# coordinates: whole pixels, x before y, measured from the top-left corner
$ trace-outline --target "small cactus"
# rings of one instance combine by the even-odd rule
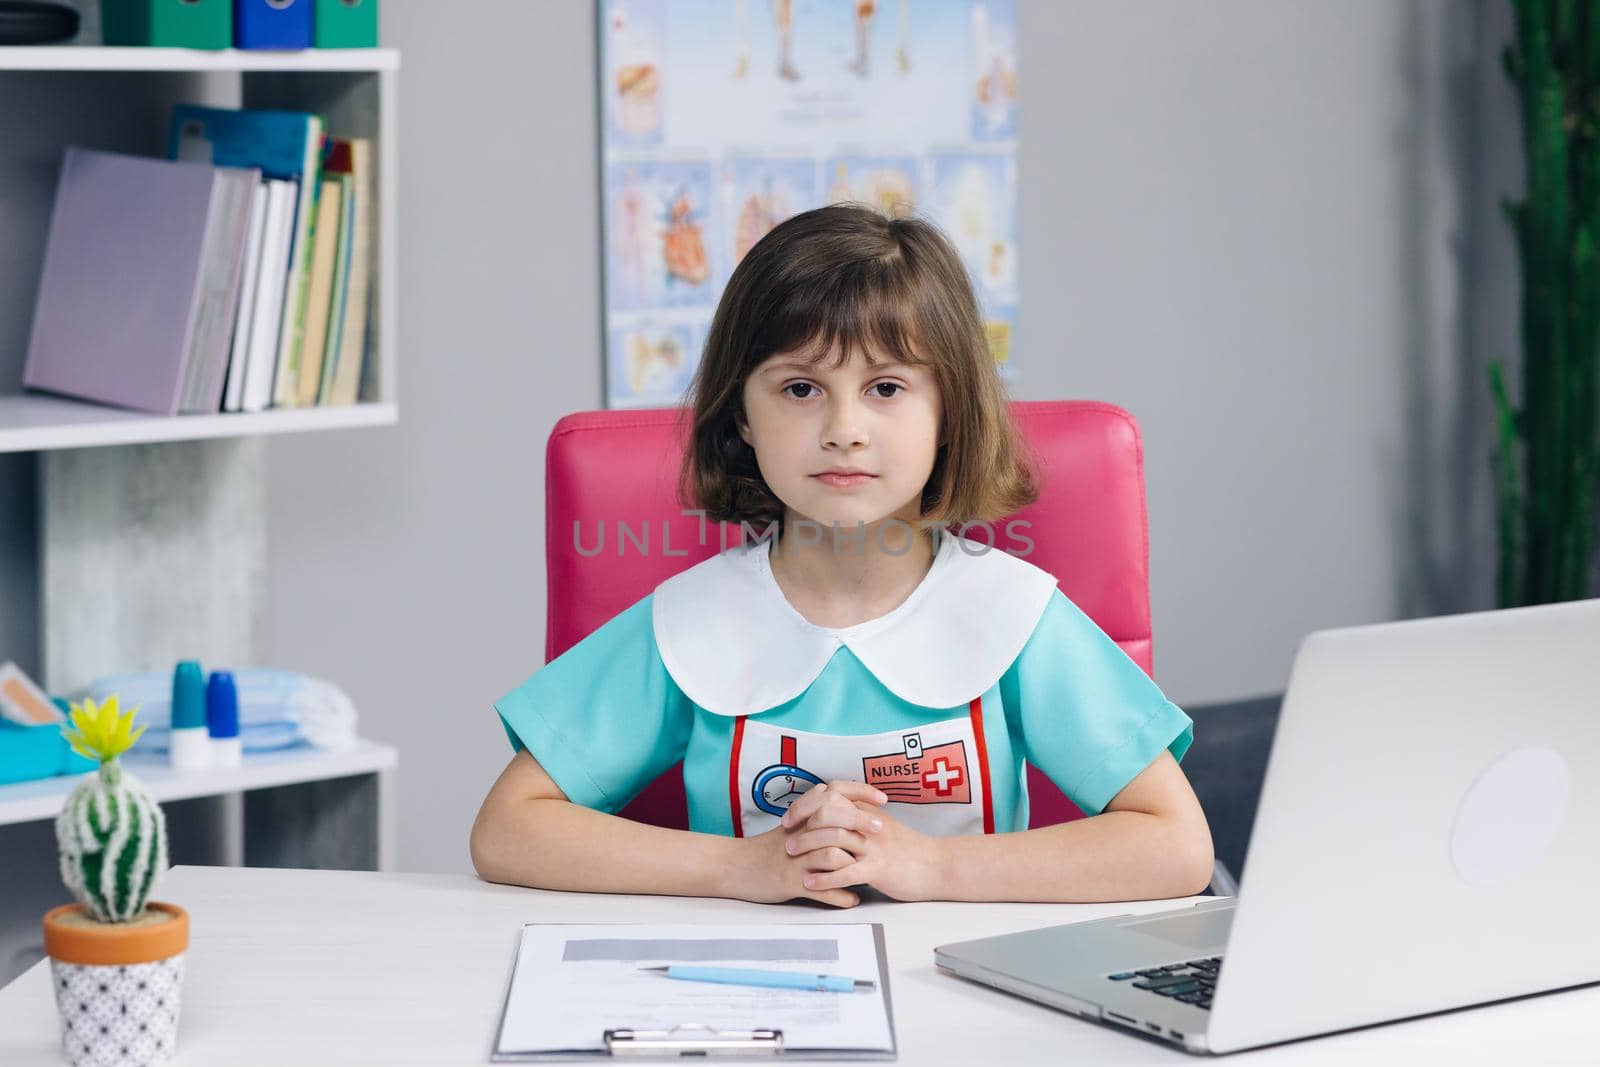
[[[84,777],[55,821],[63,881],[95,919],[104,922],[125,922],[141,914],[156,879],[167,867],[167,839],[164,814],[154,800],[122,768],[117,758],[143,734],[144,726],[131,730],[136,709],[120,713],[116,694],[97,706],[91,698],[70,706],[71,729],[63,728],[64,736],[78,753],[101,762],[98,772]]]

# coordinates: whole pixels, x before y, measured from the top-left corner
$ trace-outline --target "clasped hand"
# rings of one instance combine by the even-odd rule
[[[853,907],[860,898],[847,887],[870,884],[889,897],[905,901],[932,899],[936,895],[938,839],[910,828],[884,810],[889,798],[882,792],[861,782],[838,781],[816,785],[793,803],[777,828],[749,840],[755,861],[740,896],[769,903],[804,897],[841,907]]]

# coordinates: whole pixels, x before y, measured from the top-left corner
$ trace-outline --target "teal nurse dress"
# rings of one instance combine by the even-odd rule
[[[514,751],[525,747],[573,802],[615,814],[652,780],[682,760],[691,830],[746,837],[774,828],[791,802],[821,781],[866,781],[889,796],[888,812],[916,830],[937,835],[1018,831],[1029,826],[1025,763],[1037,765],[1087,815],[1097,814],[1164,749],[1180,761],[1193,739],[1193,723],[1120,648],[1059,589],[1053,576],[1019,557],[939,530],[932,566],[911,595],[889,614],[845,629],[815,626],[790,605],[770,572],[770,539],[732,547],[667,580],[528,678],[494,705]]]

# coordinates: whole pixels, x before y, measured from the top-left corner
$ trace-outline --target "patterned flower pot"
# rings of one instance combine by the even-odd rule
[[[62,1027],[63,1053],[73,1067],[141,1067],[168,1062],[175,1050],[179,1013],[183,957],[188,944],[189,922],[187,911],[175,905],[151,901],[142,916],[125,923],[102,923],[90,917],[81,904],[61,905],[44,916],[44,946],[51,961],[53,981]]]

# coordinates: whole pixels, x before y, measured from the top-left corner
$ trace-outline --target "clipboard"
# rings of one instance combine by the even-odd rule
[[[751,931],[770,931],[778,927],[799,932],[829,926],[870,927],[877,974],[877,989],[881,995],[889,1047],[807,1047],[784,1034],[784,1027],[752,1018],[746,1028],[715,1027],[688,1019],[670,1027],[612,1027],[600,1029],[593,1047],[526,1050],[505,1048],[507,1025],[522,959],[523,942],[520,937],[491,1049],[490,1062],[592,1061],[598,1059],[676,1059],[681,1057],[802,1060],[807,1059],[893,1061],[899,1056],[882,923],[826,924],[750,924]],[[707,924],[654,924],[532,923],[523,927],[557,927],[622,929],[644,926],[681,926],[687,934]],[[844,993],[820,993],[811,995],[834,997],[851,996]],[[549,1010],[560,1012],[560,1004],[549,1004]]]

